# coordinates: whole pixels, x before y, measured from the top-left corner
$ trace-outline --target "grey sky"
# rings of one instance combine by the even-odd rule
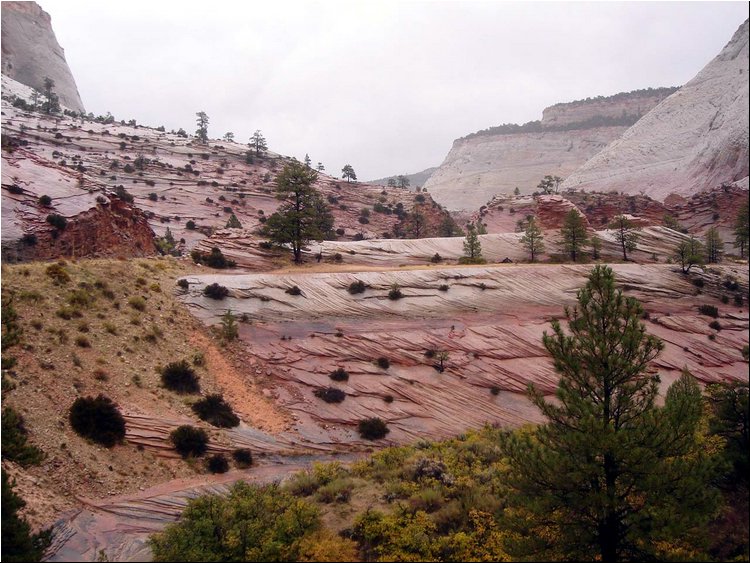
[[[219,137],[229,130],[243,143],[255,129],[262,129],[271,150],[302,159],[307,151],[314,162],[322,161],[329,173],[338,174],[345,163],[352,164],[360,180],[417,171],[441,163],[455,138],[500,123],[540,119],[543,108],[558,102],[642,88],[685,84],[721,50],[748,15],[747,2],[625,2],[579,3],[557,2],[433,1],[207,2],[38,0],[49,14],[88,111],[100,114],[110,111],[119,119],[137,119],[139,123],[195,131],[195,112],[203,110],[210,116],[209,136]]]

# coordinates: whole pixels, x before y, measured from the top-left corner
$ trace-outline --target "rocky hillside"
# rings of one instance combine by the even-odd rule
[[[403,174],[409,181],[409,189],[414,190],[418,187],[423,187],[432,175],[439,167],[431,167],[413,174]],[[389,180],[397,179],[399,174],[394,175],[370,181],[369,183],[385,186],[388,185]]]
[[[84,108],[75,81],[66,61],[63,49],[58,43],[51,25],[51,17],[35,2],[2,2],[2,73],[42,93],[44,77],[54,79],[56,92],[62,105],[72,110],[82,112]]]
[[[739,180],[748,175],[748,23],[747,19],[721,52],[688,83],[657,106],[612,144],[587,162],[563,183],[562,188],[616,191],[632,194],[643,193],[661,201],[671,194],[688,196],[702,190]]]
[[[496,194],[513,192],[516,187],[524,194],[532,193],[541,179],[547,174],[566,177],[619,136],[638,119],[674,91],[672,87],[631,92],[555,105],[545,109],[542,120],[521,125],[507,124],[481,131],[455,141],[445,160],[424,185],[437,201],[451,210],[476,210]]]

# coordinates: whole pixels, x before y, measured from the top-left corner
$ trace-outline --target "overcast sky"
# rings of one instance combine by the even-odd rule
[[[351,163],[360,180],[418,171],[441,163],[455,138],[494,125],[540,119],[543,108],[554,103],[642,88],[685,84],[721,50],[748,15],[747,2],[603,2],[599,3],[463,1],[343,1],[297,2],[147,1],[112,2],[65,0],[38,0],[49,14],[87,110],[99,115],[111,111],[116,117],[195,132],[195,112],[204,110],[210,117],[209,135],[218,138],[229,130],[243,143],[257,129],[261,129],[273,151],[302,159],[307,152],[315,163],[321,160],[329,173],[339,175],[344,164]]]

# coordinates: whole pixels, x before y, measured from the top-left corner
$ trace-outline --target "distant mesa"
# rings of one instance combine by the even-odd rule
[[[45,76],[55,81],[55,92],[58,96],[62,105],[72,110],[80,112],[85,111],[73,76],[65,59],[64,51],[57,41],[51,25],[51,17],[35,2],[12,2],[2,2],[2,73],[25,85],[42,93]]]
[[[541,179],[548,174],[565,178],[618,137],[639,119],[668,96],[676,91],[676,87],[638,90],[606,97],[601,96],[565,103],[556,104],[544,109],[542,121],[533,121],[522,125],[504,124],[476,132],[456,140],[441,166],[434,172],[425,185],[435,200],[451,210],[476,210],[498,193],[512,194],[517,187],[522,194],[532,194]]]

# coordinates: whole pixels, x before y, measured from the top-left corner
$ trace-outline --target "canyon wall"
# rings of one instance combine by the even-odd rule
[[[513,192],[516,187],[524,194],[532,193],[542,178],[548,174],[565,178],[620,135],[643,115],[673,92],[675,88],[660,88],[631,92],[555,105],[545,109],[542,121],[531,122],[521,126],[509,124],[490,128],[456,140],[441,166],[434,172],[425,185],[436,201],[452,210],[476,210],[497,194]]]
[[[562,188],[593,190],[619,191],[630,194],[643,193],[661,201],[671,194],[686,196],[727,183],[732,183],[748,176],[748,23],[746,19],[723,50],[688,83],[653,109],[618,139],[588,161],[562,184]]]
[[[64,51],[57,41],[51,25],[51,17],[35,2],[2,2],[2,73],[42,93],[45,76],[55,81],[54,91],[59,97],[61,105],[76,111],[85,111],[75,81],[65,58]]]

